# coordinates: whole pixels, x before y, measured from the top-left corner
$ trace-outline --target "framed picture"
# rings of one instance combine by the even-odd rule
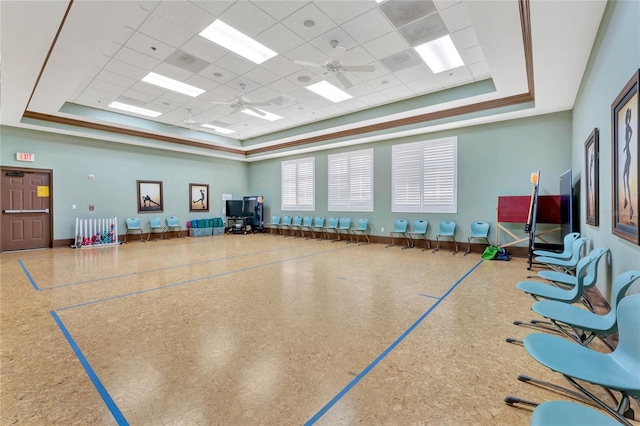
[[[189,210],[192,212],[209,212],[209,184],[196,184],[190,183],[189,188],[190,199]]]
[[[638,90],[640,81],[640,71],[639,69],[624,87],[612,105],[612,209],[613,213],[612,230],[613,234],[636,244],[640,245],[638,218],[639,178],[639,136],[640,124],[639,115],[640,107]]]
[[[163,212],[163,192],[162,181],[146,181],[138,180],[137,183],[138,207],[138,213],[153,212]]]
[[[591,225],[598,226],[599,222],[599,129],[595,128],[588,137],[585,143],[585,165],[586,189],[586,224]]]

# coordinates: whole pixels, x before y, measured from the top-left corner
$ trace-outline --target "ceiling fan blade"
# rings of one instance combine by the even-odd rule
[[[339,72],[335,74],[337,78],[344,87],[346,89],[353,87],[353,85],[344,74],[343,74]]]
[[[371,72],[375,71],[375,66],[371,65],[357,65],[353,66],[344,66],[345,71],[358,72]]]
[[[304,66],[321,68],[322,66],[323,65],[315,63],[304,61],[294,61],[296,64]]]
[[[230,105],[233,103],[227,102],[212,102],[214,101],[210,102],[211,104],[222,105]]]
[[[272,105],[268,102],[265,102],[262,101],[258,102],[245,102],[244,105],[247,106],[268,106]]]
[[[333,62],[341,62],[346,50],[344,47],[340,46],[335,46],[333,49],[333,53],[331,58]]]
[[[265,116],[266,114],[266,113],[262,111],[251,106],[246,105],[246,109],[247,109],[261,116]]]

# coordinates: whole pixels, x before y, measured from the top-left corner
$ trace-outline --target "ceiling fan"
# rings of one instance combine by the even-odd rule
[[[198,131],[197,126],[201,125],[192,118],[192,109],[190,108],[185,109],[188,111],[189,116],[178,124],[176,127],[185,127],[190,130],[193,131]]]
[[[335,75],[338,80],[344,87],[346,90],[354,86],[345,75],[345,72],[371,72],[375,71],[375,66],[371,65],[345,65],[341,62],[346,50],[344,47],[340,46],[338,40],[332,40],[330,43],[333,49],[332,56],[320,64],[303,61],[294,61],[296,64],[311,67],[322,68],[325,70],[322,74],[326,75],[330,74]]]
[[[210,102],[214,104],[230,105],[233,110],[230,114],[234,114],[243,110],[247,109],[261,116],[265,116],[266,113],[256,108],[258,106],[267,106],[272,105],[268,102],[261,101],[259,102],[252,102],[246,97],[239,93],[232,102]],[[246,84],[241,82],[240,87],[244,92]]]

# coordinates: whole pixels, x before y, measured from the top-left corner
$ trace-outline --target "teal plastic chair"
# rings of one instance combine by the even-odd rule
[[[286,236],[286,234],[290,229],[292,222],[292,217],[290,216],[284,216],[282,220],[282,222],[279,226],[279,228],[281,235]]]
[[[534,258],[536,262],[547,265],[550,268],[556,271],[564,273],[572,273],[575,269],[581,257],[582,249],[588,240],[589,239],[583,237],[577,239],[573,244],[571,257],[566,259],[554,258],[556,257],[538,256]]]
[[[574,305],[552,300],[545,300],[534,303],[531,309],[536,313],[549,320],[549,323],[531,320],[531,324],[551,324],[559,331],[586,347],[596,336],[603,337],[616,333],[618,329],[617,318],[617,309],[619,304],[624,297],[629,287],[640,278],[640,271],[628,271],[620,274],[614,279],[611,300],[611,308],[607,314],[601,315],[586,310]],[[598,263],[593,261],[592,265]]]
[[[573,245],[578,238],[580,238],[580,233],[577,232],[573,233],[566,234],[563,240],[563,252],[558,252],[543,250],[534,250],[533,253],[536,256],[540,256],[556,258],[561,259],[566,259],[570,258],[573,252]]]
[[[186,238],[180,235],[180,233],[182,227],[180,224],[178,217],[172,216],[170,216],[166,218],[166,228],[167,232],[176,232],[177,239],[178,238]],[[165,232],[165,238],[170,239],[172,238],[167,237]]]
[[[339,237],[337,234],[337,229],[339,225],[339,218],[337,217],[330,217],[327,222],[327,225],[323,228],[323,232],[326,239],[329,239],[332,233],[336,234],[336,238],[339,239]]]
[[[149,217],[149,225],[150,231],[148,234],[147,241],[149,241],[152,235],[159,234],[159,237],[153,240],[157,242],[158,239],[164,239],[164,235],[167,229],[163,224],[162,226],[162,221],[160,217]]]
[[[407,246],[408,246],[408,238],[406,233],[408,226],[408,221],[405,219],[396,219],[394,222],[394,229],[390,232],[391,240],[391,244],[385,246],[385,248],[395,246],[395,240],[397,239],[404,238]]]
[[[300,227],[301,237],[304,237],[307,239],[311,238],[312,232],[311,228],[313,224],[313,217],[311,216],[306,216],[304,217],[303,218],[302,223]],[[308,233],[309,236],[306,237],[305,236],[305,232],[309,232]]]
[[[471,248],[471,241],[475,239],[478,240],[484,240],[488,246],[490,243],[488,239],[490,226],[488,222],[471,222],[471,234],[468,238],[468,245],[467,250],[464,255],[470,254]]]
[[[323,217],[316,217],[315,216],[313,225],[311,226],[312,238],[315,238],[319,240],[325,237],[324,232],[325,218]],[[316,235],[320,235],[322,238],[320,238]]]
[[[291,234],[294,238],[298,238],[296,232],[301,231],[302,222],[303,218],[301,216],[297,216],[292,219],[292,222],[289,228]]]
[[[267,225],[270,230],[270,233],[275,236],[279,234],[280,222],[281,219],[279,215],[273,215],[271,219],[271,223]]]
[[[547,401],[537,406],[533,411],[530,422],[530,426],[548,426],[552,425],[573,426],[620,426],[620,423],[613,418],[586,406],[574,402],[566,401]]]
[[[640,294],[633,294],[623,298],[618,305],[617,316],[619,339],[617,347],[610,353],[603,353],[583,346],[559,336],[538,333],[527,335],[524,339],[524,346],[528,354],[535,360],[553,371],[560,373],[576,388],[580,391],[586,400],[593,401],[623,424],[630,425],[625,417],[633,418],[633,412],[630,408],[629,397],[640,398],[640,341],[637,334],[640,329]],[[601,386],[607,390],[620,393],[620,399],[616,401],[616,406],[610,406],[585,388],[577,380]],[[521,381],[538,385],[539,381],[521,375]],[[554,389],[558,390],[555,384]]]
[[[440,247],[440,242],[441,238],[449,238],[453,241],[455,249],[453,252],[454,256],[458,251],[458,244],[455,238],[456,222],[452,221],[441,221],[439,224],[439,234],[436,235],[436,247],[433,251],[433,253],[439,251]]]
[[[351,229],[351,232],[354,238],[353,242],[359,245],[364,244],[364,242],[361,243],[359,240],[359,236],[362,235],[366,238],[366,245],[370,244],[370,239],[368,233],[368,218],[360,218],[357,222],[355,228]]]
[[[422,239],[426,240],[426,247],[421,250],[423,251],[431,248],[430,243],[426,235],[428,228],[428,224],[429,224],[427,220],[414,220],[412,224],[412,231],[407,232],[409,244],[408,247],[404,247],[403,249],[415,247],[416,241]]]
[[[333,242],[342,240],[341,239],[341,235],[349,236],[349,238],[351,237],[351,233],[350,229],[351,223],[351,218],[347,217],[341,217],[339,220],[338,226],[336,229],[337,236],[337,240],[334,240]]]
[[[125,221],[126,227],[127,229],[123,239],[125,244],[127,243],[127,235],[132,234],[140,234],[140,241],[145,242],[143,235],[143,230],[141,224],[141,220],[138,218],[126,218]]]

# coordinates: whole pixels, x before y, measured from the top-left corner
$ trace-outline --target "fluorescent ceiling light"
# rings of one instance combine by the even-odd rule
[[[150,117],[157,117],[163,113],[143,108],[138,107],[114,101],[108,105],[108,107],[125,111],[129,112]]]
[[[449,35],[440,38],[415,47],[414,48],[424,61],[434,73],[438,73],[464,65],[464,63],[451,39]]]
[[[257,64],[260,64],[277,55],[277,53],[265,46],[218,19],[202,31],[199,35],[239,55]]]
[[[141,80],[142,81],[165,88],[166,89],[170,90],[187,95],[192,97],[196,97],[205,92],[205,90],[187,84],[161,75],[156,73],[151,72]]]
[[[243,109],[241,112],[249,115],[264,119],[270,121],[275,121],[283,118],[281,116],[261,110],[256,108],[259,112],[260,111],[264,113],[264,115],[261,115],[249,109]]]
[[[306,87],[307,89],[312,91],[319,95],[324,97],[330,100],[335,103],[352,98],[352,96],[333,85],[324,80]]]
[[[209,124],[202,124],[201,127],[202,127],[213,130],[215,132],[223,134],[231,134],[236,132],[233,130],[228,129],[211,125]]]

